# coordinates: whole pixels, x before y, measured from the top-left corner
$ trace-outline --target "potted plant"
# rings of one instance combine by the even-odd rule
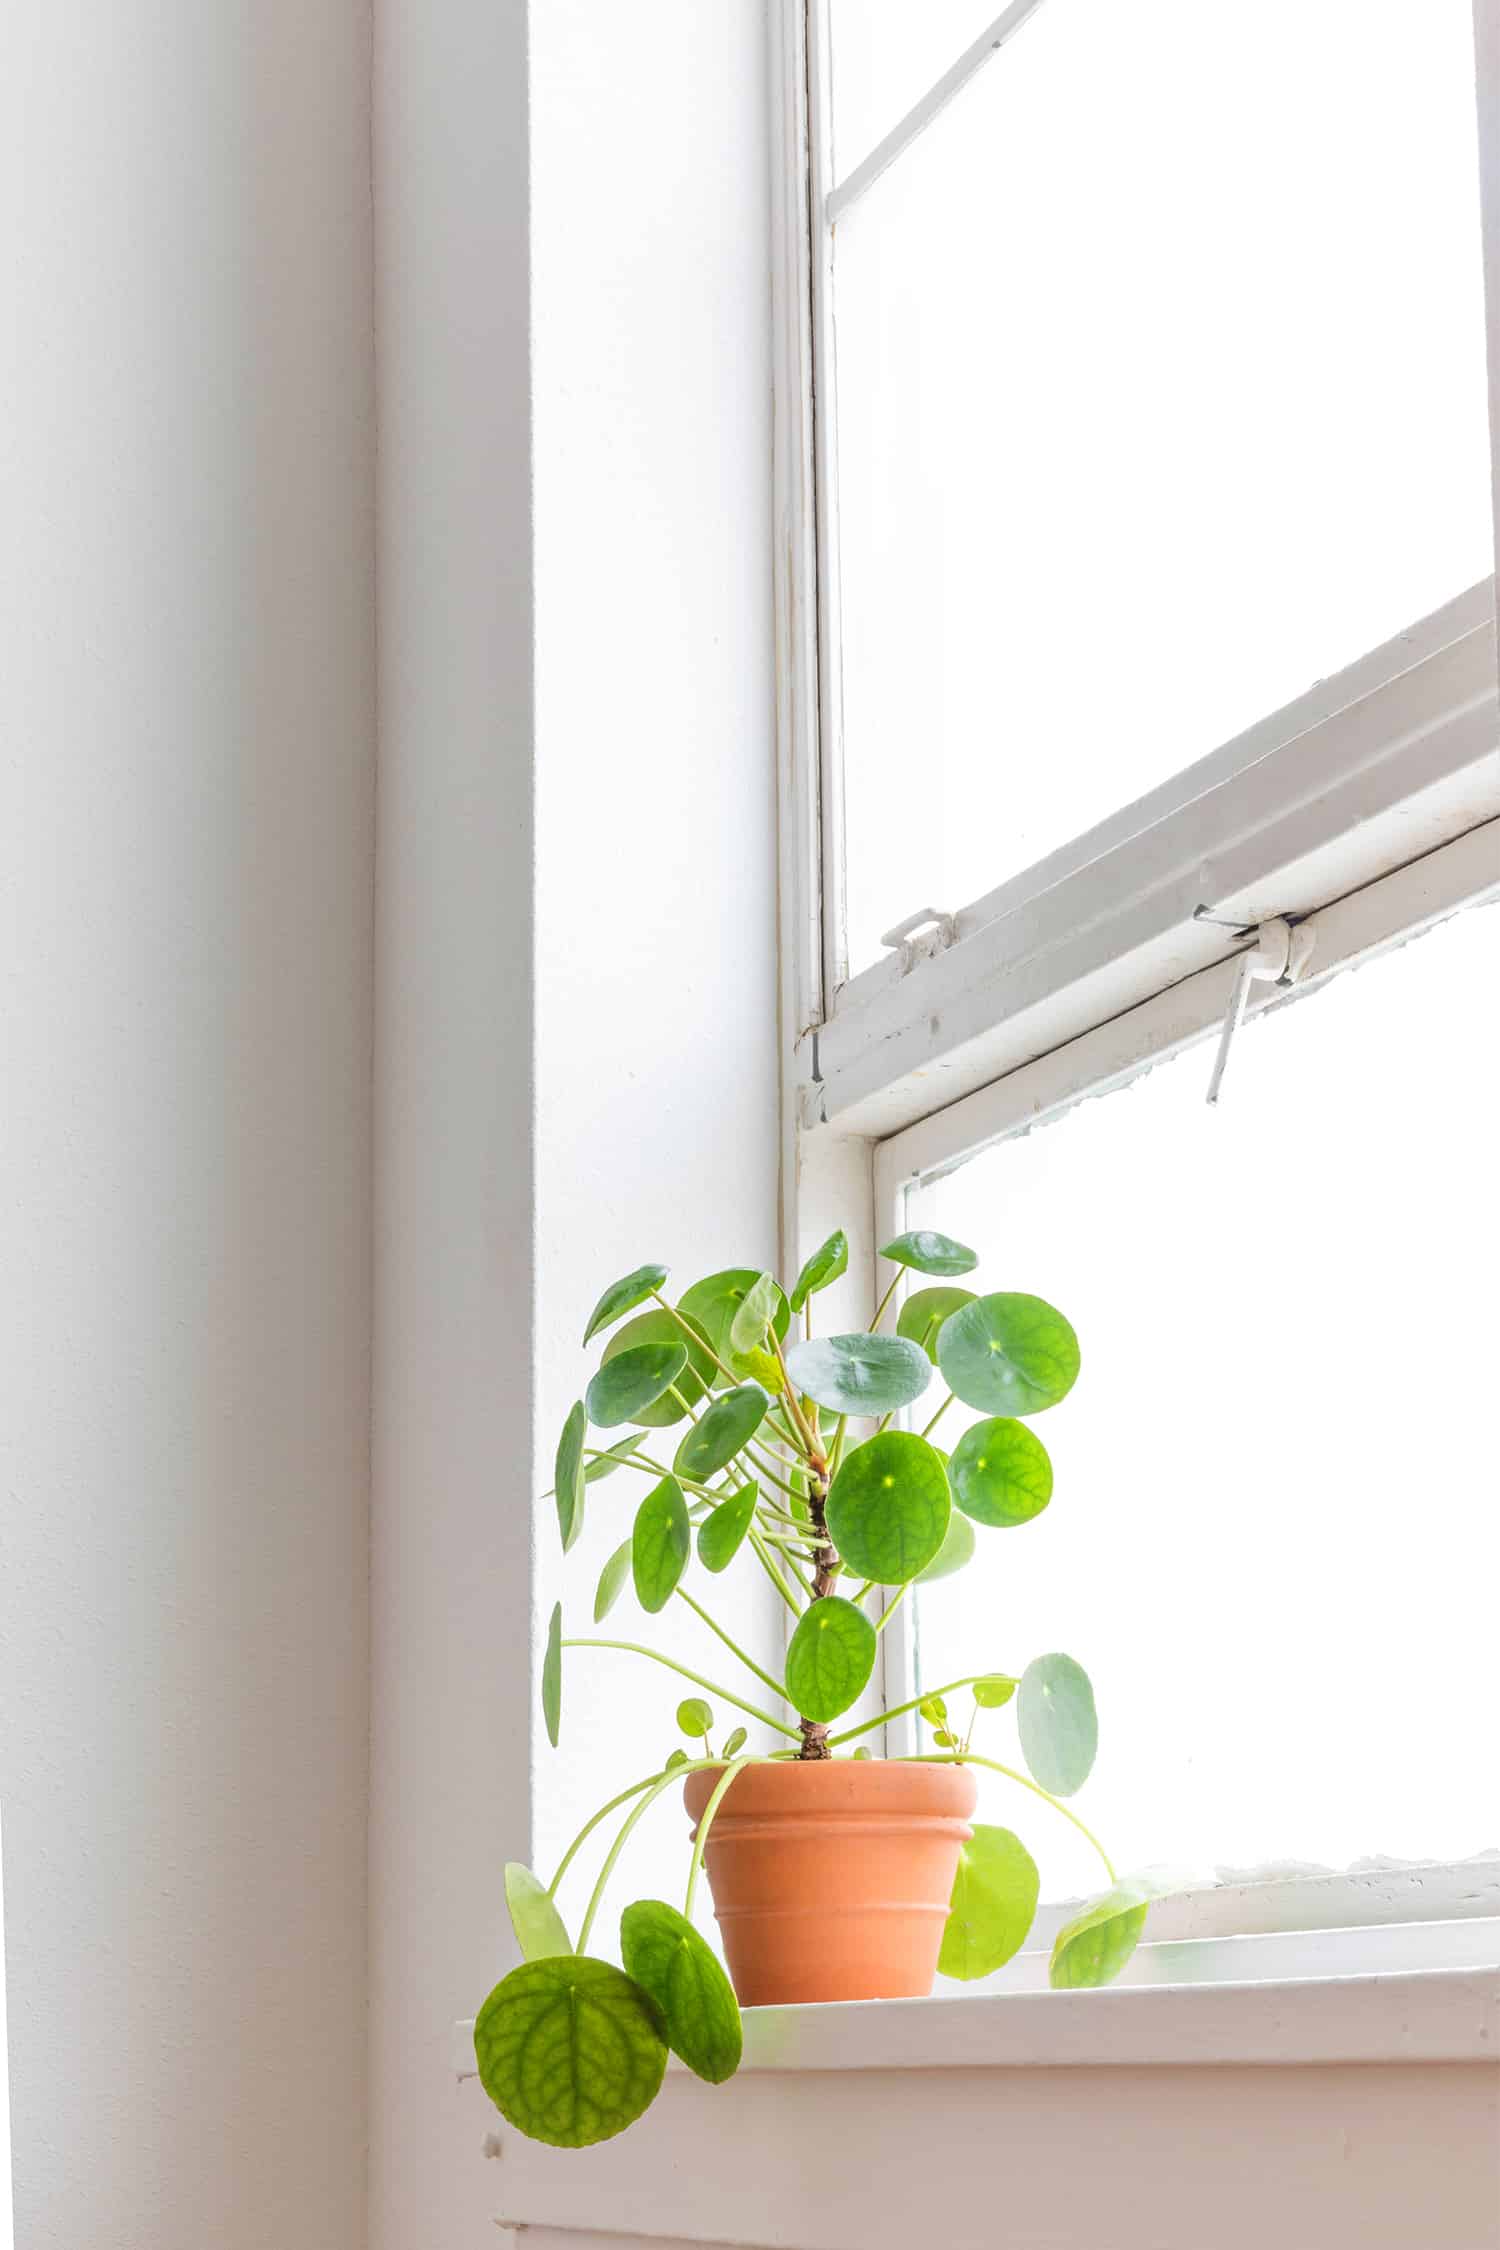
[[[505,1870],[506,1897],[523,1960],[487,1997],[474,2028],[479,2075],[498,2108],[521,2132],[554,2145],[579,2148],[622,2131],[654,2100],[670,2051],[713,2084],[732,2076],[741,2056],[741,2004],[925,1995],[936,1971],[967,1980],[995,1971],[1024,1944],[1038,1900],[1038,1870],[1020,1838],[1006,1827],[973,1824],[977,1774],[996,1775],[1075,1824],[1099,1854],[1109,1885],[1058,1933],[1050,1963],[1054,1986],[1103,1985],[1125,1965],[1161,1880],[1118,1878],[1102,1846],[1067,1803],[1089,1774],[1098,1738],[1092,1689],[1081,1666],[1060,1652],[949,1682],[919,1700],[934,1746],[908,1759],[873,1759],[865,1742],[893,1713],[851,1718],[875,1670],[881,1632],[914,1583],[964,1567],[982,1530],[1018,1528],[1049,1504],[1053,1469],[1029,1421],[1067,1396],[1080,1370],[1078,1338],[1061,1312],[1034,1295],[965,1288],[976,1254],[948,1237],[923,1230],[884,1245],[898,1272],[865,1331],[815,1336],[814,1298],[847,1270],[847,1238],[838,1231],[806,1262],[789,1293],[756,1268],[715,1272],[670,1303],[663,1266],[644,1266],[605,1289],[584,1328],[584,1344],[607,1332],[600,1365],[566,1419],[557,1449],[553,1498],[565,1552],[579,1538],[588,1488],[618,1473],[646,1480],[630,1533],[605,1563],[593,1602],[594,1634],[563,1636],[560,1605],[552,1611],[541,1676],[548,1739],[559,1743],[565,1651],[623,1649],[681,1676],[695,1691],[676,1707],[685,1747],[607,1802],[571,1843],[549,1884],[516,1863]],[[634,1829],[659,1796],[682,1785],[694,1831],[683,1908],[650,1898],[627,1905],[619,1923],[623,1969],[588,1951],[607,1884]],[[741,1649],[700,1598],[731,1565],[763,1572],[792,1616],[781,1678]],[[683,1602],[716,1634],[736,1667],[729,1687],[643,1643],[598,1633],[628,1588],[648,1617]],[[561,1878],[611,1815],[620,1816],[574,1940],[556,1904]],[[974,1740],[1003,1705],[1013,1704],[1023,1764],[1003,1762]],[[733,1981],[694,1924],[693,1911],[705,1863]],[[937,1374],[945,1394],[919,1432],[889,1426]],[[981,1415],[946,1454],[932,1435],[955,1399]],[[883,1321],[905,1274],[922,1275],[888,1332]],[[720,1741],[715,1704],[735,1715]]]

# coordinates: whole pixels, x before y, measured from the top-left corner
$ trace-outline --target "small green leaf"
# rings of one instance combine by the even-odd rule
[[[1032,1925],[1039,1894],[1039,1872],[1027,1849],[1011,1831],[977,1824],[970,1839],[962,1846],[938,1963],[941,1974],[966,1982],[996,1971],[1019,1951]]]
[[[668,1309],[652,1309],[627,1320],[606,1340],[601,1365],[608,1365],[618,1357],[643,1345],[674,1346],[687,1350],[687,1367],[670,1388],[652,1404],[629,1417],[639,1428],[654,1429],[672,1426],[684,1420],[686,1408],[694,1408],[707,1393],[715,1365],[706,1344],[685,1333],[677,1317]]]
[[[733,1730],[723,1746],[723,1757],[726,1762],[737,1756],[743,1749],[748,1737],[747,1729],[741,1725]]]
[[[783,1295],[772,1274],[762,1271],[733,1313],[728,1331],[731,1354],[742,1354],[761,1347]]]
[[[841,1596],[829,1595],[813,1602],[796,1626],[788,1646],[785,1669],[788,1699],[801,1716],[818,1723],[833,1721],[854,1704],[871,1678],[878,1643],[875,1627],[863,1611]]]
[[[512,1926],[524,1959],[533,1960],[571,1954],[573,1946],[562,1918],[552,1898],[535,1874],[521,1863],[507,1863],[504,1870],[504,1888]]]
[[[1053,1795],[1063,1797],[1073,1794],[1089,1776],[1097,1748],[1097,1721],[1093,1693],[1087,1674],[1070,1656],[1054,1652],[1035,1659],[1022,1673],[1017,1700],[1017,1724],[1023,1756],[1034,1778]]]
[[[1192,1878],[1166,1869],[1142,1871],[1120,1879],[1056,1934],[1050,1965],[1050,1984],[1057,1989],[1095,1988],[1111,1982],[1127,1964],[1144,1929],[1150,1903],[1185,1887]]]
[[[633,1540],[628,1537],[608,1558],[600,1575],[594,1600],[593,1615],[594,1623],[602,1623],[614,1606],[631,1572]]]
[[[714,1715],[710,1706],[703,1698],[686,1698],[677,1706],[676,1719],[679,1730],[690,1739],[707,1738],[714,1724]]]
[[[663,1771],[669,1772],[690,1762],[686,1751],[679,1747],[672,1750],[666,1758]]]
[[[789,1377],[799,1390],[833,1412],[878,1416],[905,1406],[921,1394],[930,1380],[931,1366],[920,1346],[903,1337],[857,1333],[796,1343],[784,1353]]]
[[[881,1249],[880,1256],[911,1269],[936,1276],[951,1277],[972,1271],[978,1263],[977,1253],[945,1235],[931,1230],[919,1230],[902,1234]]]
[[[939,1747],[945,1749],[956,1749],[958,1745],[957,1739],[951,1732],[944,1728],[939,1728],[935,1731],[934,1740]]]
[[[659,2008],[671,2049],[694,2073],[711,2084],[721,2084],[737,2071],[742,2051],[742,2026],[738,2002],[724,1969],[693,1925],[663,1901],[645,1900],[628,1905],[621,1917],[621,1946],[627,1971]]]
[[[752,1371],[737,1365],[728,1334],[736,1313],[761,1276],[757,1269],[725,1269],[692,1285],[679,1301],[679,1308],[702,1332],[717,1355],[731,1366],[736,1376]],[[780,1288],[775,1291],[773,1325],[778,1339],[784,1338],[790,1321],[790,1309]],[[715,1367],[711,1377],[716,1388],[729,1379]]]
[[[1014,1678],[998,1674],[974,1681],[971,1686],[975,1704],[981,1708],[990,1709],[1003,1707],[1015,1694],[1018,1683]]]
[[[873,1756],[868,1747],[861,1745],[851,1753],[853,1760],[868,1760]]]
[[[705,1568],[714,1573],[722,1572],[734,1558],[750,1529],[759,1497],[758,1488],[752,1483],[736,1491],[714,1508],[701,1520],[697,1535],[698,1555]]]
[[[701,1483],[717,1473],[743,1448],[764,1419],[770,1400],[761,1385],[751,1382],[722,1393],[685,1433],[675,1454],[674,1467],[677,1472]]]
[[[543,1714],[549,1741],[554,1749],[558,1746],[560,1726],[561,1670],[561,1603],[555,1604],[550,1618],[541,1676]]]
[[[763,1350],[753,1349],[735,1357],[735,1365],[747,1378],[756,1383],[773,1396],[779,1395],[785,1391],[785,1381],[779,1361],[770,1353]]]
[[[632,1541],[632,1571],[637,1598],[647,1613],[656,1614],[666,1605],[682,1576],[691,1548],[691,1527],[685,1499],[675,1478],[669,1476],[656,1485],[642,1502],[636,1516]]]
[[[974,1291],[950,1286],[934,1286],[914,1291],[902,1305],[896,1326],[896,1333],[917,1343],[935,1363],[937,1338],[943,1324],[953,1313],[976,1300]]]
[[[476,2021],[474,2039],[480,2080],[501,2114],[526,2136],[555,2147],[582,2148],[612,2137],[644,2114],[659,2090],[668,2057],[656,2004],[631,1978],[607,1962],[571,1955],[530,1961],[511,1972],[488,1996]]]
[[[793,1313],[800,1312],[811,1295],[820,1291],[846,1273],[848,1264],[848,1243],[844,1230],[835,1231],[808,1259],[801,1269],[791,1294],[790,1303]]]
[[[918,1575],[919,1582],[926,1583],[954,1574],[972,1559],[976,1545],[976,1536],[970,1520],[955,1508],[951,1512],[941,1548],[931,1562]]]
[[[642,1303],[661,1288],[667,1277],[668,1268],[660,1265],[644,1265],[611,1285],[602,1294],[591,1315],[581,1342],[587,1345],[597,1333]]]
[[[1012,1418],[996,1417],[979,1422],[964,1433],[953,1449],[947,1473],[956,1506],[975,1521],[991,1527],[1015,1527],[1031,1520],[1047,1506],[1053,1491],[1053,1467],[1044,1445],[1025,1424]]]
[[[936,1361],[951,1390],[960,1400],[984,1414],[1010,1416],[1035,1414],[1057,1404],[1072,1387],[1080,1367],[1077,1335],[1062,1314],[1039,1297],[1014,1292],[979,1297],[952,1315],[940,1328]]]
[[[899,1585],[918,1575],[941,1550],[950,1514],[949,1484],[938,1451],[919,1435],[889,1430],[870,1439],[848,1455],[833,1482],[825,1505],[829,1537],[849,1568],[882,1585]]]
[[[923,1698],[919,1706],[920,1716],[930,1725],[935,1727],[947,1724],[948,1714],[945,1699],[939,1696],[929,1696]]]
[[[584,1484],[591,1484],[612,1474],[629,1460],[643,1441],[638,1433],[633,1432],[588,1462],[584,1472]]]
[[[681,1344],[645,1343],[626,1350],[604,1363],[588,1385],[585,1400],[590,1421],[605,1429],[639,1417],[662,1397],[687,1369],[687,1353]]]
[[[583,1449],[589,1426],[583,1402],[575,1402],[566,1419],[556,1448],[554,1489],[559,1526],[564,1553],[572,1548],[583,1528],[585,1479]]]

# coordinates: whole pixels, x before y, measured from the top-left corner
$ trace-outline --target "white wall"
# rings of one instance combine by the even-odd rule
[[[0,212],[7,307],[0,329],[0,1357],[0,1793],[4,1806],[17,2233],[29,2250],[345,2250],[362,2230],[369,1115],[373,729],[368,28],[362,0],[11,0],[0,24]]]

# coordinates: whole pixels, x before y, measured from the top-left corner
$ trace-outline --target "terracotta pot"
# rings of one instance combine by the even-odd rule
[[[716,1812],[706,1848],[705,1864],[731,1976],[742,2005],[924,1996],[931,1990],[960,1847],[978,1796],[973,1774],[958,1767],[836,1758],[827,1761],[771,1763],[744,1768]],[[684,1783],[687,1813],[698,1822],[721,1768],[695,1772]]]

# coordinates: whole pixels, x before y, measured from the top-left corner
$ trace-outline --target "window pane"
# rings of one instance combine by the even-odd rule
[[[1025,1528],[979,1531],[975,1562],[917,1599],[918,1649],[928,1683],[1064,1648],[1092,1674],[1101,1718],[1100,1760],[1077,1805],[1123,1867],[1159,1861],[1242,1867],[1287,1857],[1341,1868],[1360,1856],[1459,1857],[1500,1844],[1500,1761],[1495,1757],[1495,1598],[1500,1579],[1500,1489],[1494,1415],[1500,1227],[1495,1158],[1500,1089],[1493,997],[1500,984],[1500,911],[1481,908],[1241,1031],[1218,1110],[1203,1102],[1212,1049],[1204,1045],[1050,1127],[987,1152],[922,1195],[922,1217],[981,1250],[980,1287],[1029,1289],[1058,1303],[1079,1329],[1084,1369],[1070,1398],[1032,1424],[1053,1457],[1057,1482],[1050,1508]],[[1040,1855],[1048,1897],[1094,1886],[1099,1869],[1063,1822],[1008,1796],[992,1817],[1014,1821]],[[1005,1711],[980,1722],[995,1757],[1014,1757],[1014,1726]]]
[[[1485,576],[1492,564],[1470,0],[1268,0],[1252,12],[1189,1],[1051,0],[838,226],[835,251],[840,539],[851,966],[875,957],[880,931],[925,902],[950,907],[975,898]]]

